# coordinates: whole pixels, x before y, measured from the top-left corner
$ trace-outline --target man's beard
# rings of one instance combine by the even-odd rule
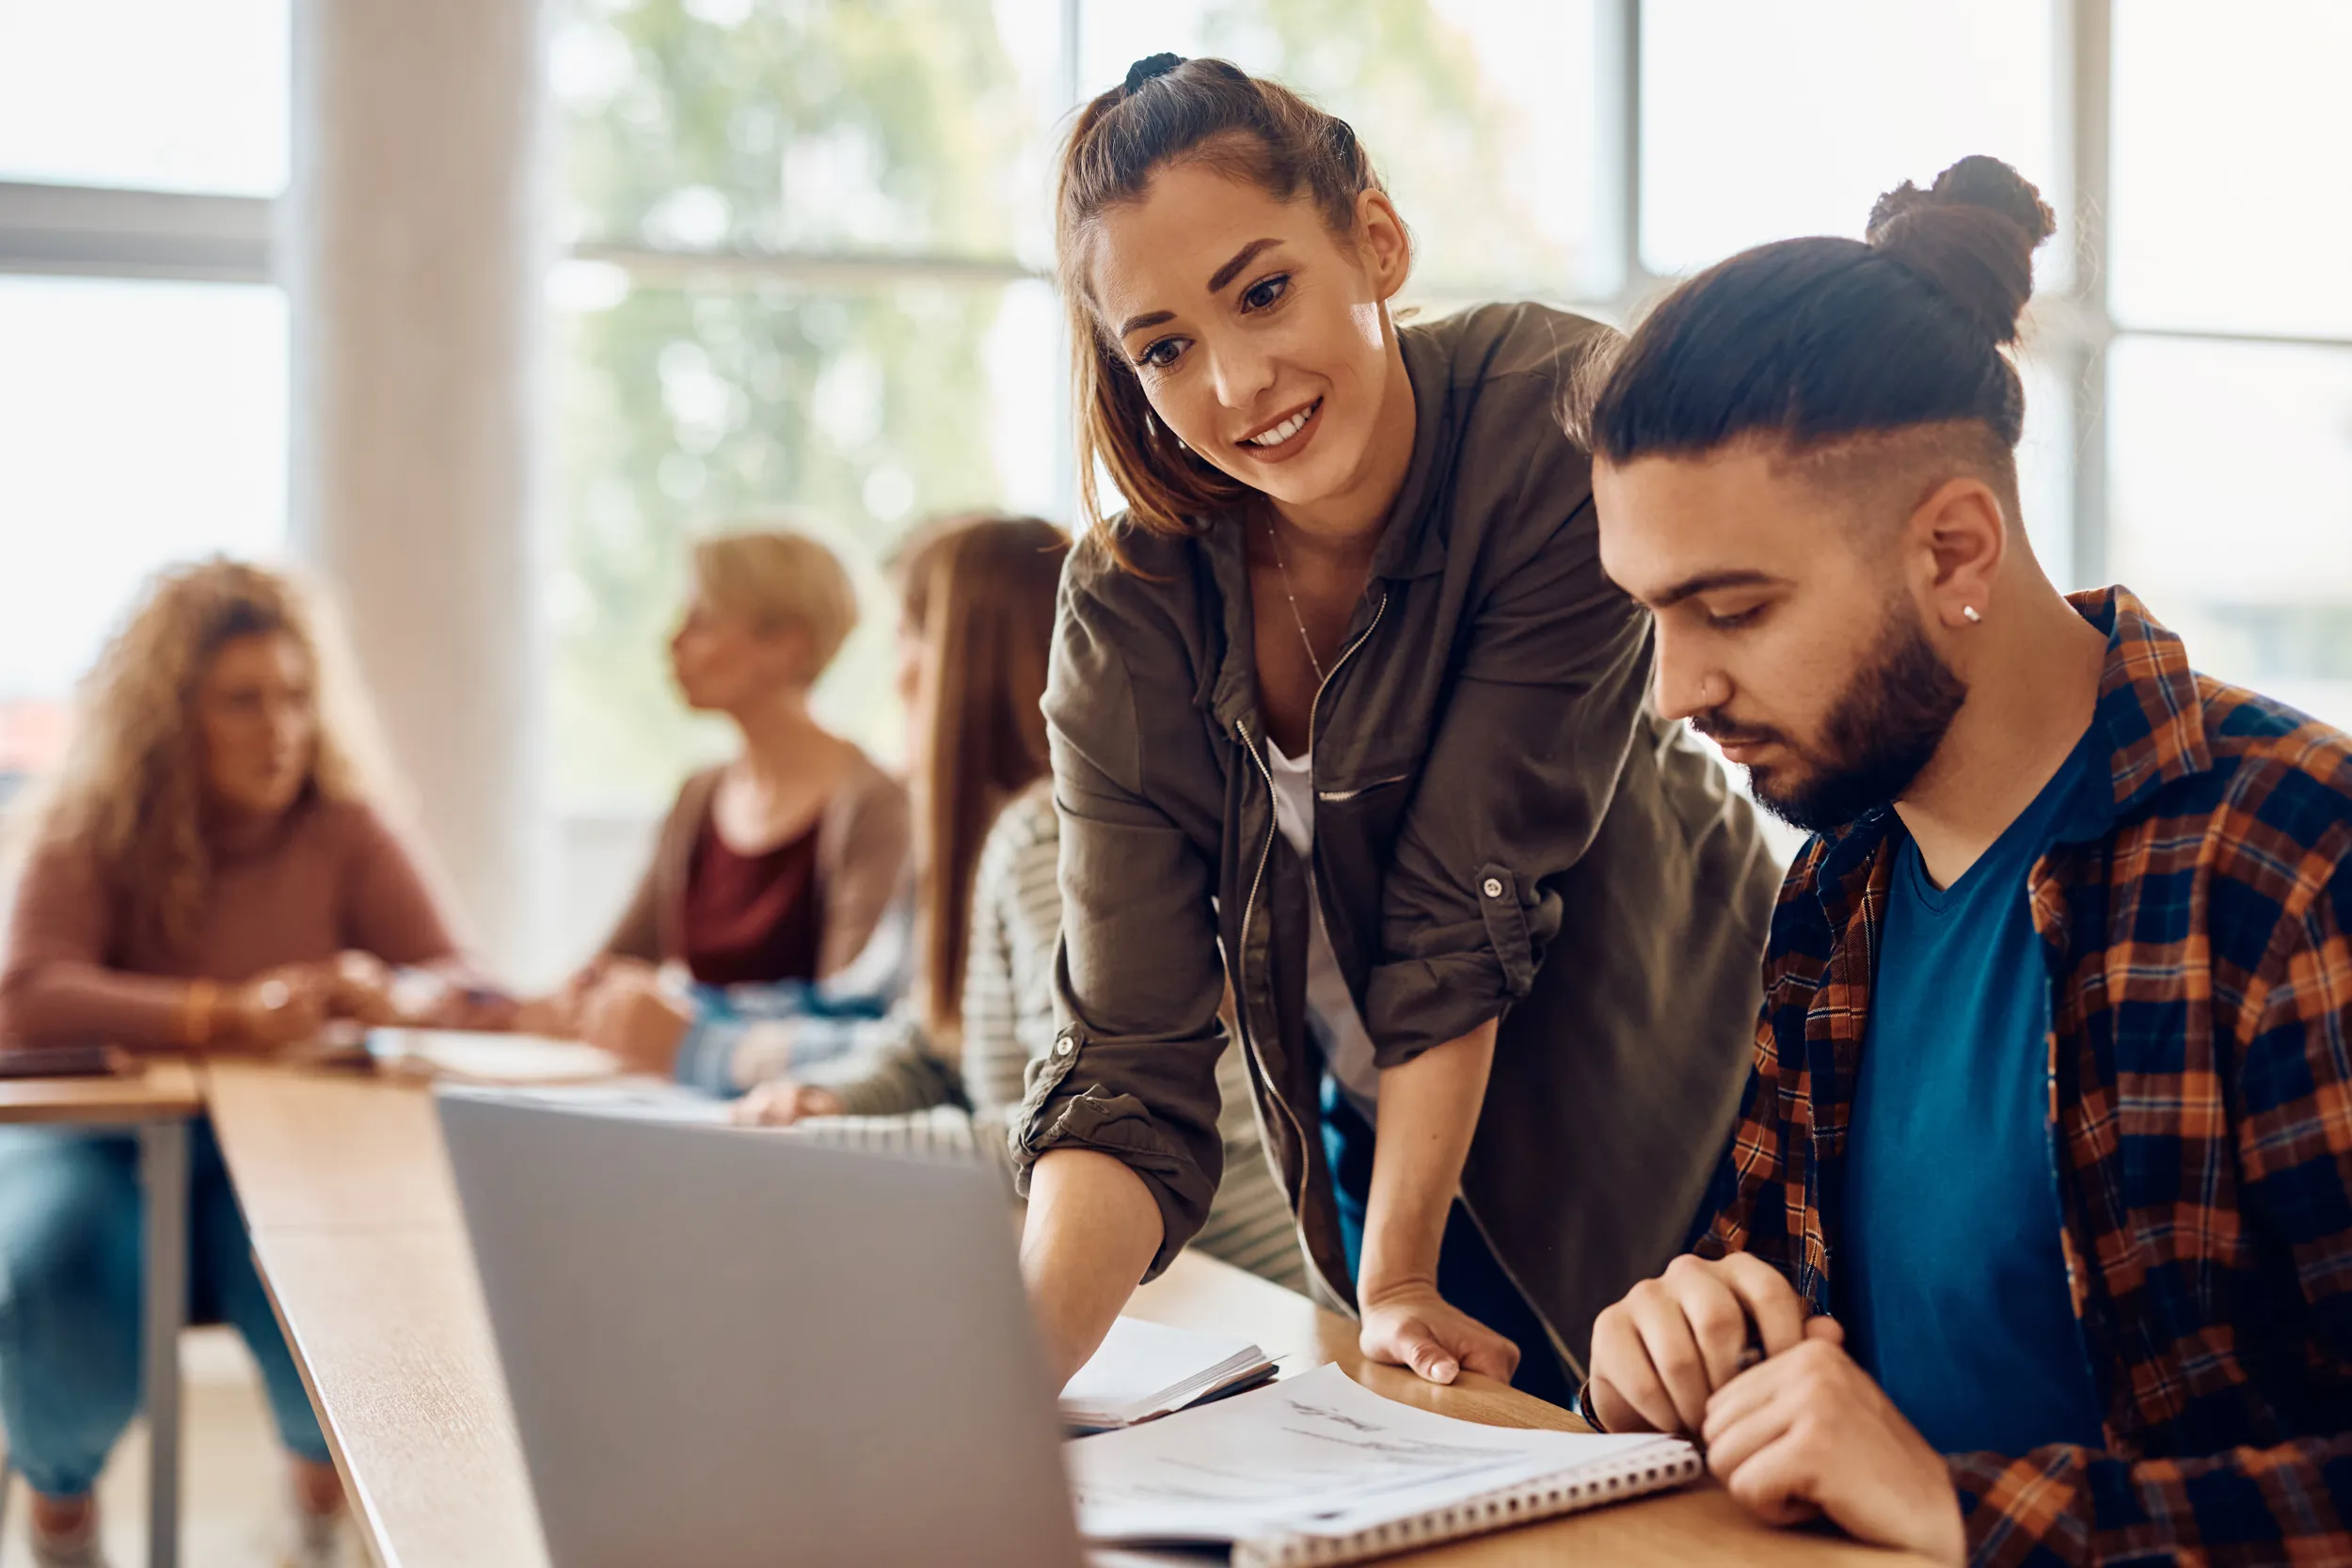
[[[1905,604],[1891,614],[1885,632],[1828,712],[1818,752],[1806,751],[1775,731],[1745,729],[1708,712],[1692,721],[1694,729],[1721,742],[1772,738],[1801,758],[1801,776],[1781,783],[1778,768],[1751,768],[1750,793],[1769,812],[1807,833],[1824,833],[1848,826],[1871,809],[1899,800],[1935,755],[1968,690],[1929,643],[1915,611]]]

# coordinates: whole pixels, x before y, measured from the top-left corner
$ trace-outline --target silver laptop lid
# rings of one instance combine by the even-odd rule
[[[635,1568],[664,1561],[715,1568],[942,1564],[1057,1568],[1081,1561],[1060,1457],[1060,1433],[1016,1268],[1011,1229],[998,1181],[984,1169],[829,1149],[777,1133],[656,1123],[444,1090],[438,1110],[551,1559],[558,1568]]]

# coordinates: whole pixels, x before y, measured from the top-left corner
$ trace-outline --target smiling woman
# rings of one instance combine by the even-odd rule
[[[1033,1079],[1015,1138],[1032,1194],[1024,1260],[1057,1360],[1082,1363],[1134,1285],[1196,1233],[1220,1178],[1216,1078],[1229,983],[1272,1161],[1285,1184],[1317,1284],[1361,1313],[1364,1352],[1446,1383],[1466,1367],[1565,1400],[1596,1310],[1678,1243],[1737,1100],[1758,991],[1756,962],[1778,871],[1714,762],[1648,710],[1649,623],[1599,569],[1586,454],[1564,436],[1552,410],[1594,325],[1530,305],[1489,306],[1400,330],[1390,306],[1411,271],[1413,240],[1350,126],[1283,87],[1217,60],[1145,59],[1079,114],[1058,182],[1057,262],[1075,344],[1081,472],[1106,467],[1129,507],[1092,525],[1067,569],[1047,704],[1061,824],[1066,1033]]]

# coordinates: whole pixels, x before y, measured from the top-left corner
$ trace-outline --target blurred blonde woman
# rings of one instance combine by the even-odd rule
[[[733,762],[690,776],[678,793],[637,892],[603,950],[532,1022],[582,1034],[647,1070],[669,1072],[696,1013],[692,1002],[661,982],[660,966],[681,968],[701,989],[826,980],[862,953],[907,875],[911,818],[905,790],[853,743],[823,728],[810,713],[809,695],[857,622],[856,592],[842,563],[818,541],[794,531],[724,533],[695,544],[691,595],[668,650],[676,685],[691,709],[725,715],[739,730],[742,748]]]
[[[64,769],[13,824],[24,858],[0,975],[0,1033],[23,1049],[97,1040],[153,1053],[220,1046],[267,1050],[310,1039],[330,1017],[379,1022],[390,1016],[387,966],[436,966],[461,974],[451,933],[418,866],[379,816],[358,754],[364,725],[317,612],[292,580],[259,567],[215,558],[163,574],[85,679]],[[26,1127],[0,1129],[0,1403],[10,1462],[32,1484],[34,1561],[56,1568],[99,1562],[91,1487],[139,1400],[140,1197],[132,1139]],[[194,1136],[191,1259],[195,1310],[233,1323],[254,1352],[293,1469],[304,1561],[330,1560],[342,1495],[323,1437],[252,1267],[246,1229],[208,1124]]]

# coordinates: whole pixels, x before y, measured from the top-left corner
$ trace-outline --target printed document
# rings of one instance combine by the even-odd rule
[[[1585,1468],[1631,1462],[1642,1449],[1663,1445],[1681,1455],[1686,1445],[1648,1434],[1599,1435],[1494,1427],[1454,1419],[1390,1401],[1359,1386],[1334,1365],[1149,1424],[1069,1442],[1067,1455],[1082,1533],[1095,1542],[1162,1543],[1243,1541],[1283,1534],[1343,1535],[1450,1508],[1492,1494]]]

